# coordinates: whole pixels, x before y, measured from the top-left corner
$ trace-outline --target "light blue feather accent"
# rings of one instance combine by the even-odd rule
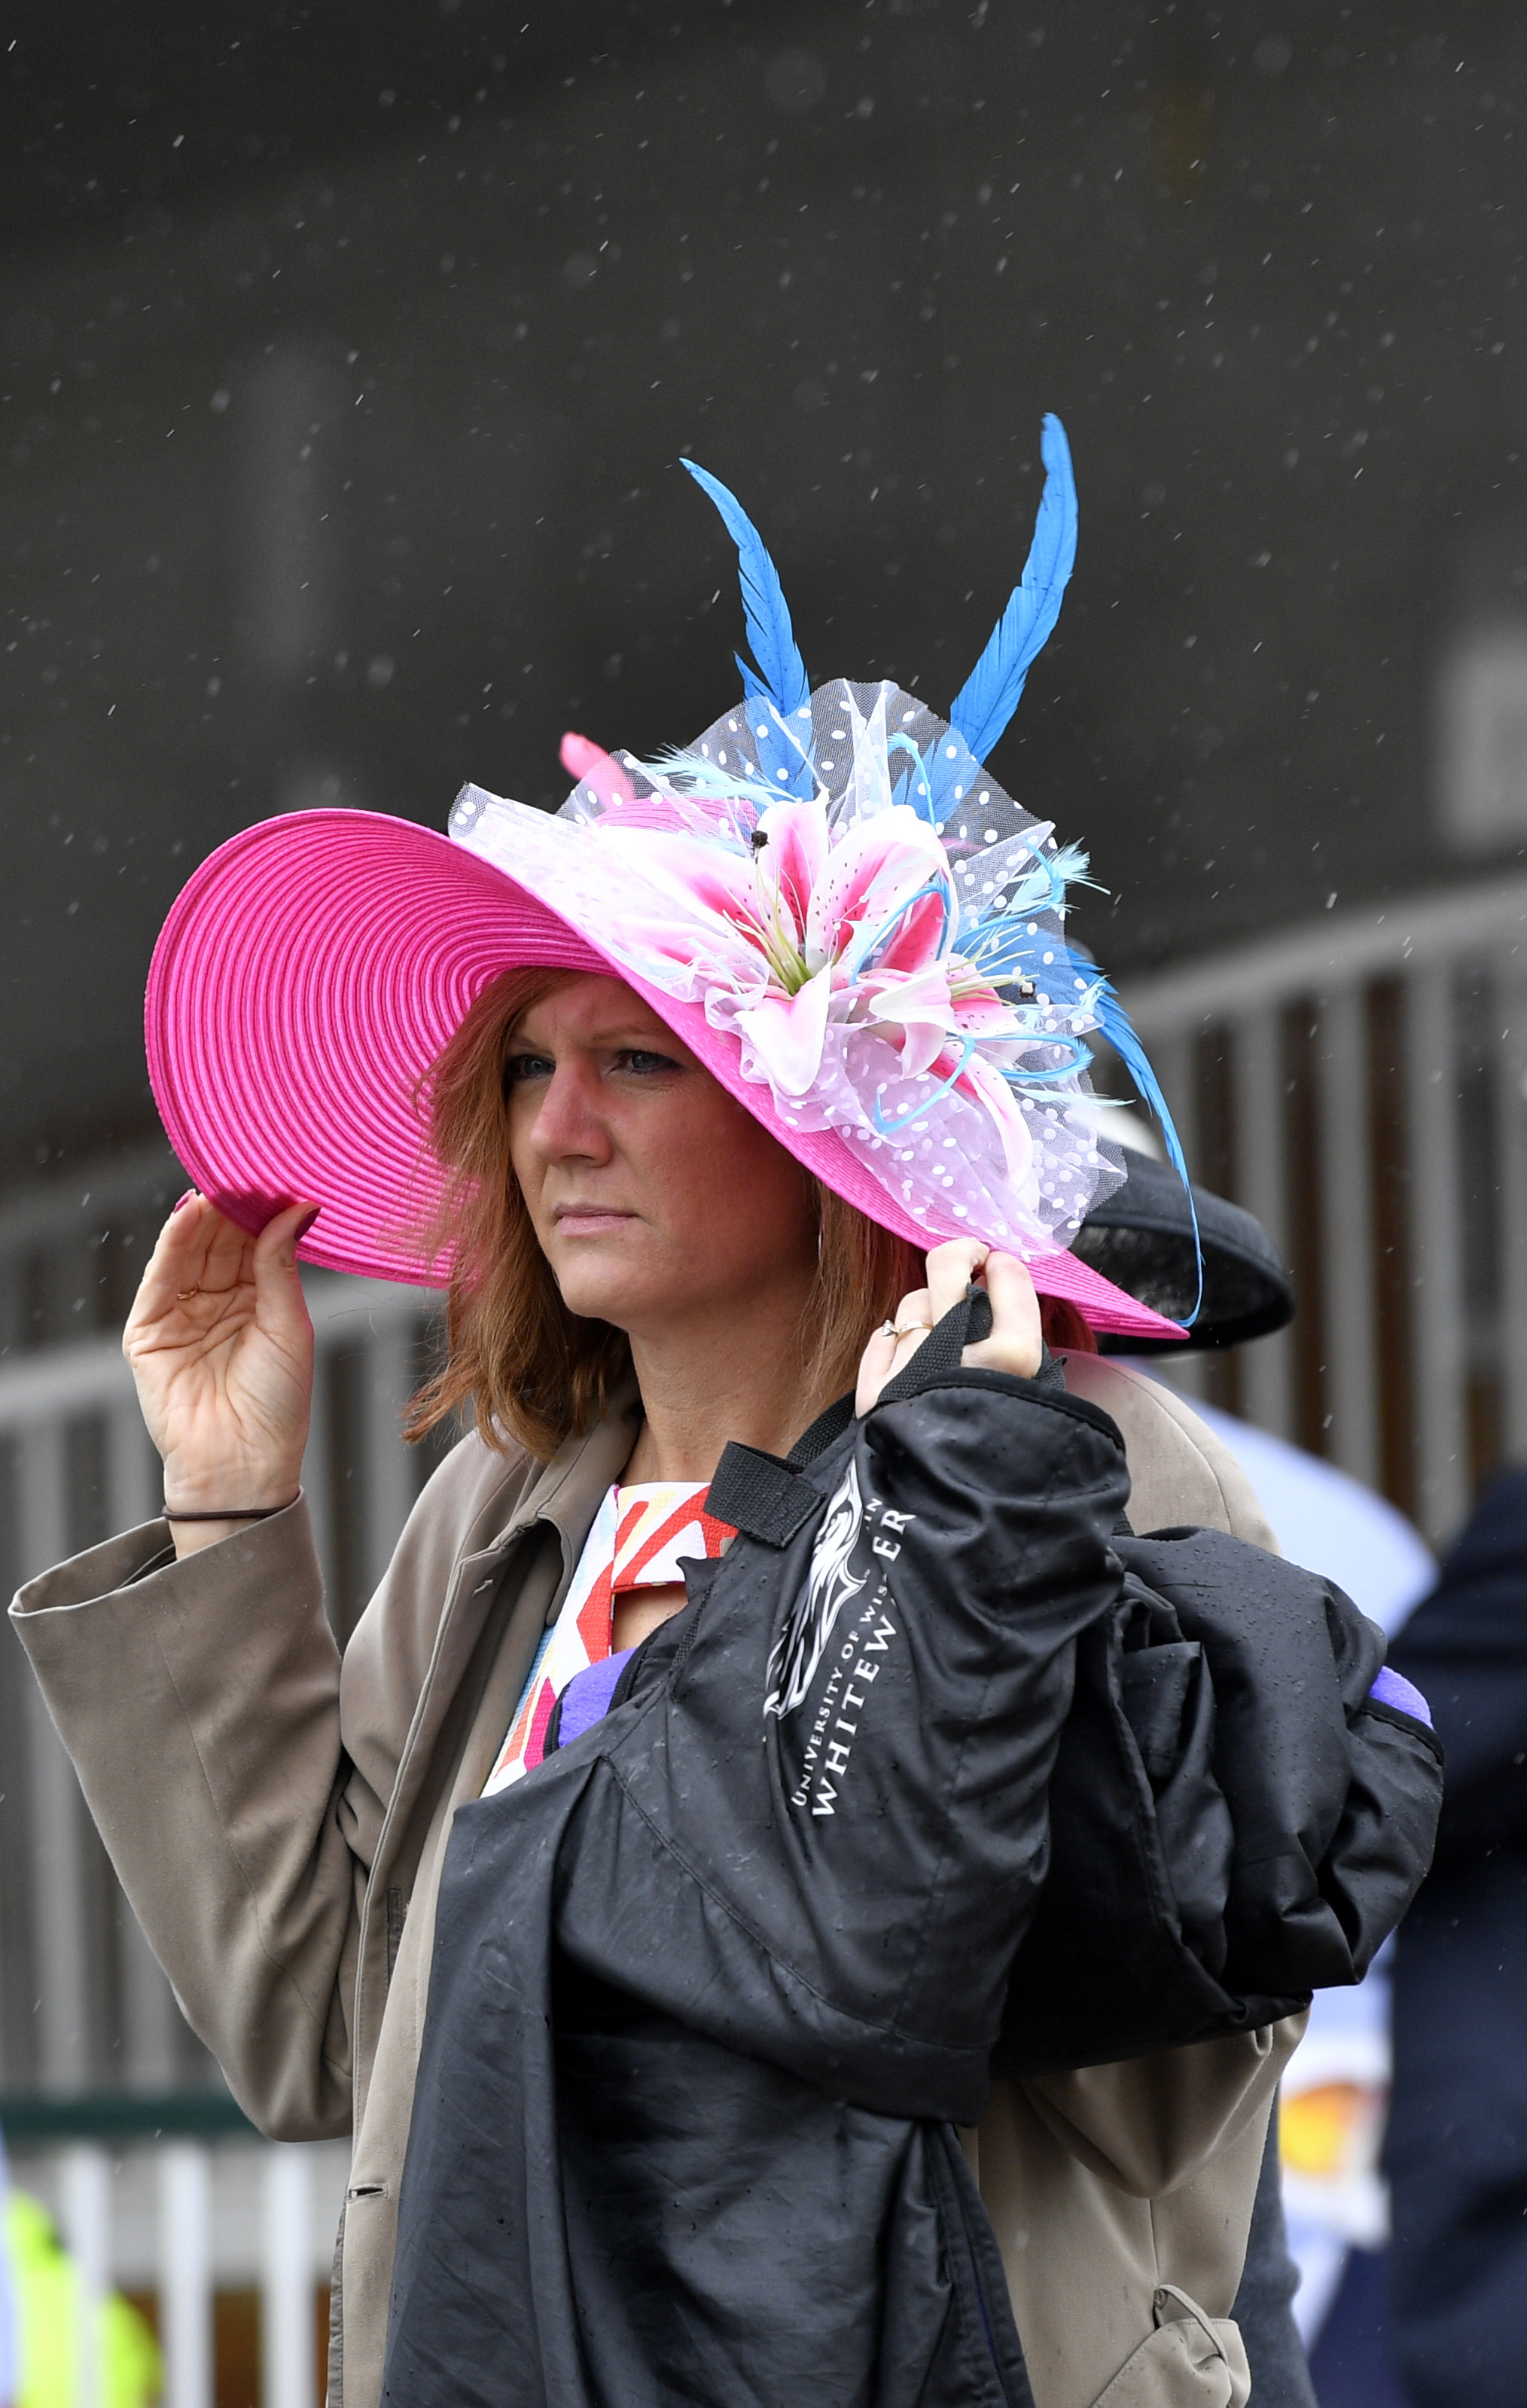
[[[1049,910],[1063,911],[1066,890],[1071,883],[1085,884],[1099,892],[1106,892],[1090,876],[1090,857],[1083,847],[1069,843],[1051,854],[1036,854],[1035,867],[1020,880],[1004,908],[1006,913],[1022,914]]]
[[[958,950],[970,966],[990,982],[1001,979],[1031,979],[1036,983],[1048,977],[1049,966],[1043,964],[1042,950],[1053,946],[1053,935],[1044,932],[1037,938],[1028,936],[1026,925],[1019,925],[999,915],[960,937]]]
[[[1028,669],[1054,626],[1075,559],[1077,529],[1077,506],[1069,448],[1059,418],[1048,413],[1043,422],[1041,451],[1047,473],[1031,549],[1022,575],[979,660],[951,707],[949,719],[977,759],[984,762],[1007,726],[1021,695]]]
[[[838,959],[837,969],[848,980],[869,975],[877,966],[879,954],[900,930],[912,910],[920,903],[933,897],[940,902],[943,917],[936,957],[944,957],[954,923],[949,894],[942,881],[929,881],[872,931],[859,927]]]
[[[768,790],[757,772],[739,764],[726,767],[693,748],[671,745],[661,748],[651,758],[635,763],[638,771],[654,782],[667,784],[681,781],[683,791],[714,796],[738,793],[756,786],[761,794]]]
[[[963,754],[963,748],[949,737],[940,736],[922,757],[923,773],[930,791],[930,816],[933,825],[941,831],[956,804],[953,787],[956,782],[966,783],[957,777],[955,767],[949,758],[949,753]]]
[[[887,743],[888,765],[893,782],[905,778],[905,790],[899,798],[918,812],[919,816],[936,828],[938,824],[926,764],[915,742],[902,730],[891,734]],[[910,767],[903,766],[908,756]]]
[[[748,850],[754,830],[766,809],[778,799],[757,772],[740,766],[729,771],[695,752],[670,746],[649,760],[633,764],[649,783],[679,800],[722,806],[723,819],[709,827],[692,825],[691,833],[737,849]]]
[[[1161,1087],[1144,1050],[1124,1010],[1105,981],[1096,1006],[1099,1026],[1125,1065],[1140,1096],[1158,1122],[1169,1157],[1185,1189],[1192,1226],[1197,1272],[1197,1286],[1192,1312],[1186,1317],[1189,1327],[1196,1321],[1203,1300],[1204,1270],[1203,1256],[1192,1191],[1183,1149]]]
[[[1077,1076],[1087,1068],[1094,1057],[1091,1049],[1077,1037],[1055,1033],[1039,1033],[1033,1040],[1035,1044],[1065,1051],[1067,1058],[1047,1068],[1000,1068],[998,1074],[1016,1088],[1021,1090],[1031,1085],[1042,1086]]]
[[[926,1099],[889,1123],[881,1112],[878,1095],[871,1105],[872,1117],[878,1133],[885,1138],[893,1137],[922,1118],[949,1094],[963,1074],[977,1045],[975,1037],[966,1037],[957,1067]]]
[[[760,756],[776,795],[808,796],[812,790],[809,753],[809,685],[778,572],[757,529],[728,488],[690,458],[680,463],[715,504],[738,550],[741,595],[747,633],[757,668],[737,656],[749,702],[770,702],[781,721],[792,721],[804,711],[803,738],[785,745],[778,730],[765,721],[766,736],[758,738]]]
[[[756,800],[761,808],[778,798],[761,773],[741,765],[723,767],[689,748],[666,747],[649,760],[636,762],[636,767],[652,784],[668,786],[677,793],[718,800],[746,796]]]
[[[1068,842],[1045,858],[1053,883],[1058,889],[1058,901],[1063,898],[1064,889],[1073,884],[1084,885],[1102,895],[1109,891],[1092,876],[1090,855],[1086,848],[1079,843]]]

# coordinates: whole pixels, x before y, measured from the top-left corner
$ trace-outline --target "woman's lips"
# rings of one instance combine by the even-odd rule
[[[554,1222],[559,1235],[576,1236],[597,1236],[608,1233],[616,1227],[633,1223],[636,1218],[635,1214],[611,1208],[570,1205],[555,1208]]]

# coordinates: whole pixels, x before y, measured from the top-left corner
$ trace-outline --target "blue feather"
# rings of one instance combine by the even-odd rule
[[[809,701],[809,686],[778,572],[760,535],[735,498],[721,481],[687,457],[681,465],[713,501],[737,547],[742,597],[748,637],[757,666],[757,686],[748,684],[750,672],[740,661],[749,695],[761,692],[787,718]]]
[[[930,816],[933,826],[941,831],[972,781],[972,769],[978,771],[978,764],[968,767],[968,748],[953,738],[953,731],[936,738],[923,756],[923,767],[930,793]]]
[[[1075,559],[1077,529],[1077,498],[1069,450],[1060,419],[1047,413],[1043,423],[1041,451],[1047,473],[1031,549],[1022,575],[981,656],[951,707],[949,720],[978,760],[985,761],[1008,724],[1021,694],[1028,669],[1054,626]]]
[[[1096,1008],[1100,1027],[1124,1063],[1138,1092],[1157,1120],[1170,1159],[1183,1185],[1192,1225],[1197,1271],[1197,1288],[1193,1307],[1187,1318],[1189,1327],[1196,1321],[1203,1300],[1204,1270],[1202,1249],[1192,1186],[1183,1149],[1163,1095],[1142,1045],[1119,1001],[1104,981]]]
[[[748,714],[760,766],[777,798],[783,796],[797,800],[810,797],[815,786],[809,708],[787,724],[768,695],[758,691],[748,697]]]
[[[1185,1189],[1192,1226],[1197,1268],[1197,1290],[1188,1326],[1196,1320],[1202,1304],[1204,1267],[1195,1207],[1184,1152],[1163,1091],[1139,1039],[1106,978],[1091,963],[1078,958],[1049,930],[1029,937],[1026,923],[997,912],[959,940],[961,953],[984,977],[1009,980],[1026,977],[1044,989],[1053,981],[1085,980],[1085,1002],[1095,1014],[1101,1031],[1123,1061],[1140,1096],[1158,1122],[1170,1161]],[[1070,1074],[1070,1068],[1084,1067],[1086,1049],[1077,1062],[1052,1072],[1014,1074],[1013,1084]]]

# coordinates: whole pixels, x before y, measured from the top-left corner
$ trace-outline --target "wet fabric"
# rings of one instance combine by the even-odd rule
[[[1384,1637],[1332,1583],[1218,1531],[1184,1527],[1116,1540],[1123,1577],[1111,1612],[1079,1640],[1076,1699],[1061,1742],[1051,1789],[1051,1878],[1014,1964],[994,2070],[1025,2072],[1116,2059],[1270,2023],[1307,2003],[1314,1989],[1356,1983],[1411,1903],[1431,1859],[1442,1791],[1442,1749],[1419,1695],[1412,1712],[1383,1679]]]

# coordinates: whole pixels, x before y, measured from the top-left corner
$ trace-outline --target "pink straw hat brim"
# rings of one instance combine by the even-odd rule
[[[156,947],[147,985],[146,1033],[150,1082],[174,1150],[199,1190],[251,1233],[289,1202],[307,1199],[322,1209],[299,1251],[306,1261],[335,1270],[440,1286],[449,1276],[449,1258],[430,1259],[421,1243],[442,1186],[417,1097],[420,1082],[486,983],[512,968],[541,967],[619,977],[645,998],[699,1061],[817,1177],[868,1216],[924,1247],[930,1235],[906,1215],[835,1133],[787,1129],[774,1114],[769,1089],[742,1079],[737,1041],[709,1025],[702,1004],[678,1002],[636,977],[499,868],[429,829],[380,814],[323,809],[266,821],[228,840],[199,867],[175,902]],[[1074,1302],[1095,1329],[1158,1338],[1180,1332],[1066,1252],[1030,1260],[1036,1287]]]

